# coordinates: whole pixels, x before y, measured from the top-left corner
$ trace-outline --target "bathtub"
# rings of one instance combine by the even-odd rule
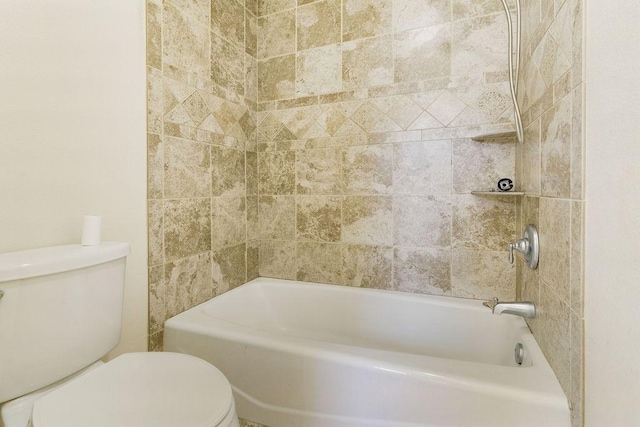
[[[429,426],[570,426],[567,400],[555,376],[522,318],[510,315],[493,315],[480,301],[259,278],[167,320],[164,334],[164,350],[191,354],[209,361],[224,373],[232,385],[239,416],[272,427],[406,427]],[[525,349],[524,363],[515,363],[514,347],[521,342]]]

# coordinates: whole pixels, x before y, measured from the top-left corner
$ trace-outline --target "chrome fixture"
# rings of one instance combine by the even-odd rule
[[[483,305],[491,309],[493,314],[511,314],[527,318],[534,318],[536,315],[535,303],[529,301],[515,302],[500,302],[496,296],[492,300],[484,302]]]
[[[521,9],[520,0],[515,0],[516,10],[516,31],[514,32],[511,12],[506,0],[501,0],[502,2],[507,21],[508,41],[508,61],[509,73],[510,89],[514,111],[514,115],[517,139],[520,143],[524,141],[524,133],[520,111],[517,99],[517,91],[520,62],[521,16]],[[513,61],[515,55],[515,68]],[[515,45],[515,53],[514,50],[514,43]]]
[[[517,343],[514,352],[515,360],[518,365],[522,365],[523,361],[524,361],[525,353],[524,348],[522,343]]]
[[[539,241],[537,229],[534,225],[530,224],[526,226],[526,227],[523,233],[523,238],[513,243],[509,244],[509,261],[512,265],[515,261],[514,256],[514,250],[522,253],[526,264],[531,269],[536,269],[538,265],[539,255]]]

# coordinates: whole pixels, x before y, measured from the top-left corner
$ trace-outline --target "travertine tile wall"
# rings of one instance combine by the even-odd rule
[[[515,148],[513,142],[476,143],[470,136],[512,128],[512,111],[507,80],[507,26],[500,1],[482,2],[471,0],[317,0],[268,0],[258,4],[257,32],[258,86],[258,145],[259,195],[255,201],[258,206],[260,248],[259,273],[263,276],[423,293],[482,298],[515,299],[515,269],[507,261],[506,245],[515,238],[515,197],[475,197],[469,192],[494,188],[499,178],[515,176]]]
[[[149,295],[149,347],[153,350],[161,349],[164,320],[256,277],[258,273],[257,206],[249,195],[257,194],[256,112],[257,82],[255,16],[257,5],[249,0],[245,3],[234,0],[149,0],[147,5],[148,125]]]
[[[584,151],[583,118],[584,113],[583,46],[584,4],[582,0],[549,1],[545,0],[523,0],[523,45],[519,92],[525,127],[525,143],[517,146],[517,180],[519,188],[526,193],[518,207],[518,231],[530,222],[539,226],[541,255],[539,268],[533,272],[518,262],[517,289],[519,298],[536,301],[539,316],[529,324],[569,399],[572,409],[572,425],[583,426],[583,263],[584,191],[583,187]]]

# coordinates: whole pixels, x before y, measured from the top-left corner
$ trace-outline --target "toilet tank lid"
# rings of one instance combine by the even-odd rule
[[[130,247],[128,243],[120,242],[103,242],[99,245],[93,246],[83,246],[76,244],[33,249],[0,254],[0,283],[74,270],[104,263],[125,257],[130,253]]]

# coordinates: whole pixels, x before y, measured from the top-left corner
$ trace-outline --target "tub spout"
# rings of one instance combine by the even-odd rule
[[[511,314],[527,318],[534,318],[536,315],[536,308],[534,303],[529,301],[517,302],[500,302],[497,297],[482,304],[491,309],[493,314]]]

